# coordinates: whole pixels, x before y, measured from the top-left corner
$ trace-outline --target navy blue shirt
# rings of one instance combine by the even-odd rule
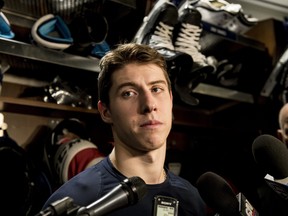
[[[136,204],[115,210],[108,214],[111,216],[153,216],[154,202],[154,197],[157,195],[161,195],[175,198],[179,201],[178,216],[202,216],[206,215],[206,210],[204,201],[201,198],[197,189],[188,181],[178,176],[167,170],[167,179],[162,184],[147,185],[147,193]],[[50,204],[67,196],[73,199],[75,204],[85,207],[95,202],[120,184],[126,177],[124,176],[114,168],[108,156],[105,159],[91,167],[83,171],[65,183],[57,190],[52,194],[43,207],[45,210]]]

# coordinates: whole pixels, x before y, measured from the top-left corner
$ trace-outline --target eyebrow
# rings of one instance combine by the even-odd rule
[[[121,84],[117,87],[116,92],[117,90],[117,92],[124,87],[129,86],[135,86],[133,87],[139,86],[134,82],[125,82]],[[148,85],[163,84],[167,86],[167,82],[164,80],[157,80],[155,81],[151,81],[153,82],[148,83]]]

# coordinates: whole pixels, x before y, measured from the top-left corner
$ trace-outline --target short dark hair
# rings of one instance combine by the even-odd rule
[[[132,43],[125,43],[123,44],[118,44],[116,48],[110,51],[101,59],[99,64],[100,66],[100,72],[98,78],[98,99],[100,100],[109,107],[110,103],[109,96],[109,91],[112,85],[111,77],[114,71],[118,70],[122,68],[126,65],[130,63],[146,64],[149,63],[155,64],[161,68],[167,81],[169,90],[171,90],[171,82],[167,71],[167,67],[165,59],[157,50],[148,46],[148,45]]]

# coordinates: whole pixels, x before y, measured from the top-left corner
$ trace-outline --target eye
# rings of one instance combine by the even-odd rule
[[[122,97],[127,98],[131,97],[135,95],[135,92],[131,91],[125,91],[122,93]]]
[[[152,88],[152,92],[159,93],[157,92],[162,92],[164,89],[158,86]]]

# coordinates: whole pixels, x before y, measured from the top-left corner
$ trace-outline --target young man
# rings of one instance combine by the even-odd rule
[[[205,205],[196,188],[186,180],[174,174],[164,167],[164,163],[166,151],[166,140],[172,125],[172,114],[173,100],[171,86],[164,58],[154,49],[146,45],[129,43],[120,45],[115,49],[106,54],[100,61],[100,72],[98,80],[98,92],[99,96],[98,109],[103,121],[111,125],[114,141],[114,148],[110,155],[94,166],[82,172],[67,182],[54,193],[45,204],[44,209],[53,202],[67,196],[73,199],[75,203],[81,206],[87,206],[105,195],[127,178],[137,176],[144,180],[147,186],[147,193],[135,204],[111,211],[109,215],[118,216],[161,216],[165,215],[194,216],[205,215]],[[157,203],[162,197],[165,202]]]

